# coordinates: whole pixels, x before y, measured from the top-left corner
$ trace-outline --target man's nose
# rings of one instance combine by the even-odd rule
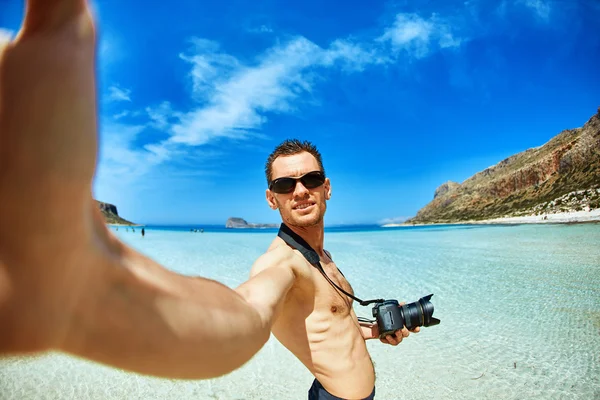
[[[299,179],[296,183],[294,191],[294,196],[303,196],[309,193],[309,190],[304,186],[300,180]]]

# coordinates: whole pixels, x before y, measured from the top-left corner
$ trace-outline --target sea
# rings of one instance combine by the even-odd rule
[[[600,399],[600,224],[464,225],[384,228],[376,226],[326,227],[325,247],[348,279],[358,297],[394,299],[411,302],[430,294],[435,310],[433,316],[441,320],[438,326],[424,327],[395,347],[371,340],[366,343],[376,368],[376,399]],[[58,353],[0,359],[0,399],[305,399],[313,378],[303,365],[272,336],[257,355],[241,368],[223,377],[207,380],[176,380],[142,376]],[[253,261],[264,252],[276,233],[276,229],[230,229],[200,226],[146,226],[143,238],[141,228],[109,227],[120,239],[172,270],[186,275],[213,278],[233,288],[245,281]],[[358,316],[371,317],[371,308],[354,304]]]

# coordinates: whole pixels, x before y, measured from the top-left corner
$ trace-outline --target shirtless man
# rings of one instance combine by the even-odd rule
[[[319,271],[305,260],[296,250],[292,249],[278,236],[272,243],[267,252],[254,263],[251,272],[251,277],[279,266],[278,258],[289,253],[296,253],[291,262],[302,274],[296,276],[286,295],[273,328],[273,332],[279,341],[297,357],[316,377],[309,392],[309,399],[373,399],[375,378],[374,368],[366,347],[365,340],[379,338],[377,324],[359,323],[352,307],[352,300],[333,287]],[[277,147],[269,157],[266,166],[266,175],[269,187],[266,191],[266,199],[271,209],[278,209],[284,224],[308,243],[319,255],[324,271],[333,282],[352,295],[351,287],[323,247],[324,239],[324,216],[326,209],[326,202],[331,196],[331,184],[325,174],[320,153],[311,143],[288,140]],[[384,343],[398,345],[410,332],[404,328],[380,340]]]
[[[92,181],[96,164],[97,145],[95,59],[95,27],[85,0],[28,0],[22,28],[14,41],[0,46],[0,356],[57,350],[140,373],[166,377],[193,379],[214,377],[227,373],[247,362],[268,340],[272,324],[282,299],[295,276],[302,277],[304,272],[296,267],[295,255],[275,250],[270,253],[278,259],[278,266],[257,274],[237,292],[215,281],[175,274],[125,245],[110,233],[92,197]]]

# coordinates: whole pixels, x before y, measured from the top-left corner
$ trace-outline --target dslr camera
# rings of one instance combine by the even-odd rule
[[[372,310],[373,316],[376,320],[379,329],[380,337],[384,337],[389,334],[393,335],[396,330],[401,329],[405,326],[410,330],[420,326],[428,327],[439,324],[441,320],[431,317],[434,311],[434,307],[430,300],[433,294],[420,298],[418,301],[400,306],[397,300],[388,300],[375,304]]]

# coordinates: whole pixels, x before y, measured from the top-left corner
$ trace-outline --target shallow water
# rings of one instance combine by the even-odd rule
[[[415,228],[333,230],[327,233],[325,246],[351,283],[357,295],[363,298],[393,298],[410,302],[433,292],[434,316],[442,320],[439,326],[424,328],[395,348],[370,340],[368,346],[376,366],[378,400],[420,397],[443,399],[600,399],[600,224],[577,225],[466,226]],[[58,354],[32,358],[16,358],[0,361],[0,399],[304,399],[313,378],[297,360],[272,337],[265,347],[244,367],[222,378],[204,381],[179,381],[144,377]],[[273,231],[219,232],[192,233],[187,230],[163,230],[146,228],[146,237],[121,230],[115,233],[127,242],[174,270],[185,274],[207,276],[234,287],[246,279],[250,265],[267,247],[274,235]],[[358,315],[370,317],[370,308],[355,306]]]

